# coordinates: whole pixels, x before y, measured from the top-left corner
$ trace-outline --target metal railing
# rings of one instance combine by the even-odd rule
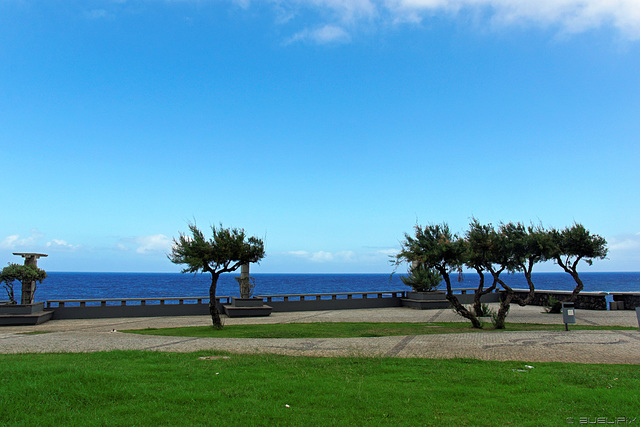
[[[117,306],[183,304],[198,304],[209,303],[210,298],[207,296],[198,296],[196,297],[155,297],[133,298],[98,298],[76,299],[57,299],[47,300],[45,306],[52,309],[57,308],[74,307]],[[313,301],[347,299],[386,298],[399,297],[406,297],[406,291],[373,291],[371,292],[353,292],[331,293],[297,294],[257,295],[256,298],[261,298],[266,302],[289,301]],[[215,297],[219,304],[228,304],[232,301],[230,296]]]

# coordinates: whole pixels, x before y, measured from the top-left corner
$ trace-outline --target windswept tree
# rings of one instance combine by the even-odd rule
[[[537,263],[545,261],[550,257],[550,240],[549,233],[541,226],[532,226],[526,227],[521,223],[509,223],[500,225],[499,232],[502,236],[503,247],[500,252],[508,256],[505,261],[508,270],[512,272],[523,272],[529,288],[529,292],[525,298],[514,298],[515,302],[523,306],[531,303],[535,295],[535,286],[532,279],[533,268]],[[507,292],[512,292],[511,288],[505,284],[501,283]]]
[[[585,261],[588,265],[592,265],[594,259],[604,259],[608,252],[607,243],[604,238],[596,234],[592,234],[581,224],[575,224],[562,230],[552,229],[550,233],[551,239],[551,252],[550,256],[565,272],[569,273],[574,280],[576,284],[571,296],[571,301],[576,301],[578,294],[585,287],[578,274],[577,269],[580,261]]]
[[[526,227],[521,223],[511,223],[501,224],[495,235],[495,243],[492,256],[493,266],[490,268],[495,279],[505,291],[494,323],[497,329],[503,329],[505,325],[505,319],[509,311],[512,302],[524,306],[531,303],[535,295],[535,286],[532,279],[533,267],[538,263],[549,259],[550,241],[549,233],[541,226],[530,226]],[[512,288],[501,278],[496,275],[495,266],[512,273],[517,272],[523,273],[527,282],[529,291],[524,298],[517,296]]]
[[[211,283],[209,291],[209,309],[214,327],[219,329],[223,328],[216,300],[216,288],[220,274],[234,271],[244,264],[259,262],[265,255],[263,240],[256,237],[247,237],[243,229],[211,226],[213,237],[207,240],[195,224],[189,224],[190,235],[180,233],[179,238],[173,240],[174,244],[168,257],[173,263],[187,265],[181,272],[190,273],[207,272],[211,274]]]
[[[465,265],[469,268],[475,270],[479,276],[479,281],[477,289],[475,290],[473,308],[476,316],[481,316],[486,314],[482,311],[481,297],[494,291],[498,284],[498,279],[500,274],[507,267],[499,263],[494,266],[496,255],[497,241],[497,234],[494,228],[491,224],[485,225],[480,224],[477,219],[472,218],[469,228],[465,234]],[[492,277],[491,285],[485,288],[486,279],[485,275],[486,271],[490,273]]]
[[[47,276],[45,271],[35,266],[29,265],[22,265],[14,263],[9,263],[0,273],[0,283],[2,283],[8,296],[10,304],[16,304],[14,292],[14,283],[17,281],[21,283],[24,288],[24,283],[29,283],[36,282],[41,283]],[[32,304],[36,288],[34,288],[32,294],[27,297],[28,301],[20,301],[24,304]]]
[[[414,229],[414,237],[405,232],[405,239],[402,243],[402,249],[396,257],[396,266],[403,262],[416,263],[425,267],[435,269],[442,277],[445,282],[447,290],[446,298],[461,316],[471,321],[474,328],[482,328],[482,324],[474,314],[461,304],[452,291],[450,274],[460,269],[464,263],[465,247],[463,239],[451,233],[447,224],[422,226],[416,225]]]

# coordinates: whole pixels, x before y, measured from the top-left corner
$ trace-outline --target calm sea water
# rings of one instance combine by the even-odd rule
[[[210,283],[210,275],[200,274],[196,275],[173,273],[76,273],[50,272],[47,279],[39,285],[36,294],[36,301],[45,301],[51,299],[182,297],[207,296]],[[408,290],[397,274],[390,278],[390,274],[252,274],[256,282],[255,295],[273,295],[284,294],[393,291]],[[585,285],[585,291],[627,291],[640,292],[640,272],[632,273],[582,273],[581,277]],[[565,273],[536,273],[533,277],[537,289],[562,290],[573,290],[575,285],[571,277]],[[239,296],[238,282],[233,278],[239,274],[224,274],[219,278],[217,296]],[[453,282],[454,288],[469,288],[477,286],[477,274],[466,273],[462,282]],[[523,274],[504,275],[505,282],[516,288],[527,288]]]

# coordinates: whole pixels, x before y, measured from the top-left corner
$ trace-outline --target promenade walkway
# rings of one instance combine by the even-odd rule
[[[209,325],[211,320],[206,316],[181,316],[174,317],[54,320],[41,325],[0,327],[0,353],[59,352],[86,352],[133,349],[142,350],[187,352],[203,350],[218,350],[242,353],[271,353],[301,356],[358,356],[448,358],[475,358],[485,360],[511,360],[531,362],[555,361],[559,362],[640,364],[640,330],[621,331],[499,332],[490,331],[475,333],[381,337],[318,339],[253,339],[165,337],[122,333],[118,330],[133,329]],[[420,311],[403,308],[372,309],[274,313],[270,317],[225,319],[225,325],[244,324],[319,322],[446,322],[463,320],[450,309]],[[577,324],[602,325],[639,326],[635,311],[598,311],[576,310]],[[562,324],[562,315],[542,313],[541,307],[513,307],[506,321],[514,323],[533,323]]]

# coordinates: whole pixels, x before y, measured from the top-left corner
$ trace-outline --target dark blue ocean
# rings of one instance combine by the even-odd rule
[[[80,273],[50,272],[47,279],[39,285],[35,296],[36,301],[44,301],[54,299],[132,298],[183,297],[194,297],[207,296],[210,283],[210,274],[152,273]],[[256,284],[254,295],[270,295],[323,293],[393,291],[410,290],[401,281],[398,273],[392,277],[388,274],[252,274]],[[581,277],[585,285],[585,291],[619,292],[624,291],[640,292],[640,272],[631,273],[582,273]],[[533,279],[537,289],[560,290],[573,290],[575,285],[571,277],[565,273],[534,273]],[[239,296],[238,282],[233,278],[239,275],[234,273],[221,276],[218,283],[217,296]],[[462,282],[453,281],[453,288],[473,288],[477,286],[478,276],[474,273],[465,273]],[[507,284],[515,288],[528,288],[523,274],[502,275]]]

